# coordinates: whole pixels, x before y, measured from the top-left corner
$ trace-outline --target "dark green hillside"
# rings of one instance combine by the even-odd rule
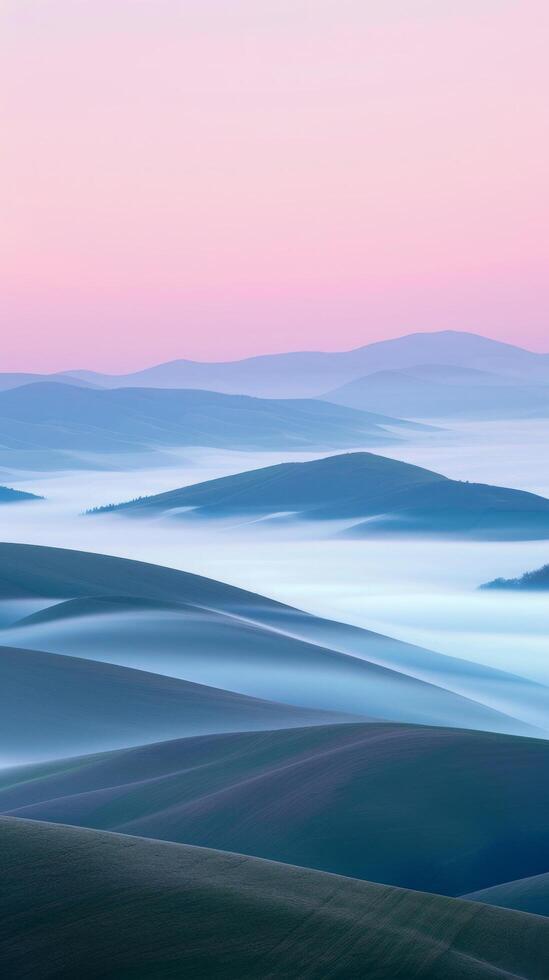
[[[5,977],[121,980],[199,978],[226,980],[255,980],[263,978],[406,980],[493,980],[496,976],[545,980],[549,966],[549,923],[543,918],[432,895],[404,891],[220,852],[34,822],[0,819],[0,966]]]
[[[372,723],[192,738],[10,771],[0,779],[0,811],[22,816],[230,850],[375,881],[454,895],[543,871],[549,864],[549,741],[447,729]]]

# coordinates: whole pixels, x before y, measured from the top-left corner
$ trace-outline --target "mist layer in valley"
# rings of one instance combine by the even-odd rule
[[[317,458],[317,453],[243,453],[190,450],[171,456],[171,466],[122,471],[68,471],[52,474],[26,473],[11,485],[43,495],[46,499],[1,507],[2,539],[99,552],[154,562],[214,577],[287,602],[311,612],[367,628],[441,652],[483,663],[547,684],[549,677],[545,654],[548,617],[546,597],[542,595],[478,592],[478,585],[499,577],[512,578],[547,563],[547,542],[452,542],[426,539],[327,540],[325,528],[313,523],[296,531],[264,522],[223,528],[203,522],[184,526],[164,517],[132,522],[114,515],[81,516],[84,509],[123,500],[279,462]],[[542,450],[549,434],[549,423],[469,424],[429,436],[419,435],[404,448],[383,449],[384,454],[436,469],[453,478],[491,482],[549,495],[547,469]],[[5,625],[21,617],[2,604],[0,615]]]

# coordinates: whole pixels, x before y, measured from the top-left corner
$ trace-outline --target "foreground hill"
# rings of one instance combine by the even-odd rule
[[[36,651],[0,647],[0,765],[64,756],[74,752],[88,752],[186,735],[283,727],[325,723],[330,720],[345,720],[344,716],[263,701],[233,693],[139,670]]]
[[[435,419],[449,418],[498,419],[541,417],[549,417],[549,377],[541,384],[527,384],[521,379],[511,378],[473,369],[430,364],[411,367],[401,370],[384,370],[353,380],[324,394],[324,400],[366,411],[387,411],[410,418]]]
[[[549,380],[549,355],[534,353],[515,346],[463,331],[448,331],[416,333],[393,339],[374,343],[350,351],[334,352],[305,351],[258,356],[231,362],[201,362],[176,360],[127,375],[108,375],[87,371],[72,371],[72,377],[108,387],[136,386],[159,387],[190,387],[279,398],[322,395],[330,389],[374,372],[408,369],[420,365],[442,365],[472,369],[514,378],[524,378],[527,382]]]
[[[238,517],[253,519],[271,517],[288,520],[352,520],[356,522],[346,533],[354,535],[398,533],[466,535],[477,538],[515,539],[549,538],[549,500],[532,493],[494,486],[452,480],[420,467],[367,452],[356,452],[300,463],[287,463],[254,470],[99,509],[138,516],[163,513],[173,514],[182,519]]]
[[[533,913],[537,915],[549,916],[549,873],[545,873],[526,878],[508,882],[488,888],[477,891],[463,897],[473,901],[477,901],[495,906]]]
[[[9,503],[25,502],[27,501],[44,499],[39,496],[28,492],[16,490],[5,486],[0,486],[0,504]]]
[[[0,775],[0,811],[13,815],[219,848],[401,886],[455,895],[537,873],[549,866],[549,745],[547,741],[459,730],[373,723],[341,725],[269,732],[205,736],[16,769]]]
[[[482,980],[499,976],[544,980],[548,969],[549,923],[543,918],[447,898],[380,886],[231,854],[116,835],[10,819],[1,819],[2,887],[0,902],[0,963],[6,976],[103,978],[138,977],[207,977],[240,980],[262,977],[319,979],[368,977],[385,980],[420,977],[438,980]]]
[[[540,591],[549,590],[549,563],[540,568],[531,572],[526,572],[520,578],[510,579],[498,578],[481,586],[482,589],[505,589],[531,591]]]
[[[401,420],[365,413],[315,400],[271,400],[196,390],[130,388],[110,390],[87,388],[45,381],[0,392],[0,434],[2,445],[8,449],[49,450],[70,450],[84,452],[133,452],[153,447],[200,446],[243,450],[343,448],[395,440],[387,426],[407,428]]]
[[[313,616],[258,595],[183,571],[113,557],[37,546],[2,544],[0,548],[0,599],[44,599],[45,608],[0,631],[3,645],[77,656],[171,676],[259,698],[380,719],[501,731],[517,734],[548,734],[549,690],[543,686],[482,665],[442,655],[365,630]],[[52,607],[51,598],[61,600]]]

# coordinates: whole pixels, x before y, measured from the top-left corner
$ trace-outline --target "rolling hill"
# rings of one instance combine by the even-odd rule
[[[0,630],[0,642],[9,647],[33,649],[125,666],[287,704],[394,721],[466,727],[527,735],[548,734],[549,690],[541,685],[492,668],[425,650],[372,632],[313,616],[252,593],[181,571],[108,556],[34,546],[0,544],[0,600],[43,599],[45,607]]]
[[[0,903],[0,964],[7,977],[27,977],[138,978],[207,977],[240,980],[299,977],[309,980],[368,977],[384,980],[413,977],[435,980],[487,980],[496,976],[545,980],[548,965],[549,923],[544,918],[448,898],[395,889],[227,853],[7,818],[0,820],[2,884]]]
[[[539,872],[549,866],[549,746],[548,741],[442,728],[369,723],[197,737],[13,769],[0,775],[0,813],[217,848],[375,881],[454,896]]]
[[[116,388],[124,386],[199,388],[235,394],[247,394],[265,397],[286,398],[320,396],[329,390],[366,375],[384,371],[402,370],[422,365],[442,365],[476,370],[524,380],[528,383],[549,382],[549,355],[531,352],[515,346],[463,331],[449,331],[415,333],[342,352],[293,352],[258,356],[232,362],[198,362],[187,360],[175,360],[126,375],[107,375],[89,371],[72,371],[69,375],[93,384]]]
[[[526,878],[508,882],[488,888],[477,891],[463,897],[468,899],[503,908],[509,908],[541,915],[549,916],[549,873],[545,873]]]
[[[543,417],[549,417],[549,377],[542,383],[526,384],[522,378],[511,378],[473,369],[449,367],[445,365],[421,365],[400,370],[385,370],[357,378],[322,395],[325,400],[361,410],[383,412],[390,406],[391,412],[410,418],[435,419],[453,418],[460,419],[497,419]]]
[[[140,670],[37,651],[0,647],[0,765],[7,765],[137,744],[185,735],[318,724],[333,720],[346,721],[345,716],[254,699],[230,692]]]
[[[73,385],[84,387],[94,387],[93,383],[87,381],[83,378],[77,377],[64,372],[48,374],[27,372],[0,372],[0,391],[4,391],[30,384],[45,382],[50,383],[50,382]]]
[[[153,447],[199,446],[232,449],[293,449],[342,448],[395,441],[393,427],[406,432],[413,424],[388,417],[369,414],[315,400],[273,400],[195,390],[132,388],[107,390],[44,382],[0,391],[0,439],[5,449],[95,452],[133,452]]]
[[[532,493],[489,485],[456,481],[417,466],[370,453],[359,451],[302,463],[286,463],[250,471],[99,509],[95,512],[117,512],[132,516],[171,514],[181,519],[220,518],[335,521],[352,520],[354,524],[345,532],[351,535],[386,534],[444,534],[477,538],[516,539],[549,538],[549,500]]]

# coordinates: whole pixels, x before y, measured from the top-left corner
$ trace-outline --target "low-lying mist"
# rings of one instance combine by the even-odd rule
[[[226,527],[216,522],[188,522],[165,518],[136,520],[118,515],[81,516],[84,510],[276,462],[317,458],[319,454],[237,453],[193,450],[174,458],[176,466],[123,471],[77,470],[51,474],[27,473],[11,484],[44,495],[46,500],[1,507],[0,513],[1,537],[5,540],[93,551],[159,563],[213,577],[267,595],[321,615],[342,620],[457,656],[496,666],[545,682],[549,681],[545,652],[549,615],[547,596],[476,591],[479,584],[499,576],[513,577],[548,561],[549,542],[477,542],[410,538],[328,539],[325,525],[258,524]],[[549,470],[546,451],[549,422],[511,423],[468,424],[388,450],[386,454],[432,468],[455,478],[490,482],[549,494]]]

